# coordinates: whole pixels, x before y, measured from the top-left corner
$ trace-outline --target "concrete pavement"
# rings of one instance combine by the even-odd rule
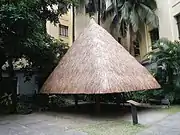
[[[67,114],[47,113],[33,113],[35,114],[23,115],[17,115],[3,116],[5,117],[0,116],[0,135],[87,135],[87,133],[81,132],[74,130],[88,125],[94,125],[98,124],[103,123],[103,121],[107,122],[107,118],[99,119],[99,118],[80,115]],[[139,135],[180,135],[180,113],[170,116],[168,116],[168,114],[162,112],[150,110],[147,111],[138,113],[139,117],[139,121],[142,125],[151,126],[138,134]],[[127,115],[129,116],[122,118],[122,120],[129,121],[131,121],[131,115]],[[117,118],[113,118],[112,120],[116,119]]]
[[[78,124],[72,123],[72,122],[68,117],[60,118],[55,116],[51,116],[40,114],[32,114],[28,115],[14,115],[10,116],[0,117],[0,135],[87,135],[86,133],[75,131],[71,129],[77,126],[81,126],[77,123]],[[83,121],[79,121],[82,122],[83,124]]]
[[[138,135],[180,135],[180,111],[179,113],[169,116],[158,122],[154,124],[149,128],[148,128],[145,130],[139,133]]]

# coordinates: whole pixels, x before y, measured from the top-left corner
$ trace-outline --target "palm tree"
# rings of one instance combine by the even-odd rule
[[[133,54],[134,52],[133,41],[137,39],[136,37],[138,36],[140,32],[140,28],[145,25],[149,26],[152,28],[157,28],[158,26],[158,18],[155,13],[155,11],[157,8],[156,0],[110,0],[112,1],[112,5],[105,11],[105,18],[104,16],[105,20],[107,16],[110,15],[114,14],[114,17],[111,26],[111,28],[116,28],[118,25],[120,29],[120,31],[119,29],[121,37],[127,37],[128,34],[130,38],[128,43],[127,46],[127,50]]]
[[[101,12],[105,12],[105,6],[106,8],[105,1],[107,0],[79,0],[77,4],[79,5],[77,7],[76,5],[76,10],[77,10],[76,12],[79,12],[80,10],[80,13],[85,6],[86,8],[86,13],[90,15],[88,16],[93,16],[94,14],[98,12],[98,23],[100,26],[101,19],[100,21],[101,17]],[[73,15],[72,22],[72,31],[73,43],[75,40],[75,14],[76,14],[75,11],[75,6],[73,2],[72,4],[72,11]]]
[[[106,9],[106,1],[108,0],[79,0],[79,6],[81,11],[81,8],[85,6],[86,8],[86,13],[89,14],[90,17],[94,15],[96,13],[98,13],[98,24],[100,24],[102,15],[105,11]]]
[[[98,12],[98,22],[100,25],[100,20],[101,18],[103,22],[104,21],[109,17],[114,16],[112,20],[110,28],[112,32],[117,26],[119,29],[119,33],[122,38],[126,38],[129,37],[125,46],[128,51],[133,55],[134,55],[134,49],[133,42],[137,40],[137,39],[140,40],[141,34],[140,30],[142,26],[146,25],[151,27],[152,28],[157,28],[158,26],[158,18],[155,13],[155,11],[157,8],[156,0],[111,0],[111,4],[108,8],[106,4],[107,0],[88,0],[88,4],[84,4],[86,0],[80,0],[80,5],[82,6],[86,5],[87,11],[87,12],[91,17],[94,13]]]

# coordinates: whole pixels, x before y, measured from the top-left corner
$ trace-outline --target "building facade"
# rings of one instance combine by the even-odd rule
[[[146,39],[142,45],[144,46],[143,52],[141,53],[146,53],[151,50],[152,43],[158,39],[161,38],[166,38],[172,41],[179,40],[180,34],[180,0],[157,0],[157,4],[158,8],[156,12],[157,15],[159,19],[159,28],[154,30],[146,28],[145,27],[144,35],[145,35],[144,39]]]
[[[141,36],[141,40],[138,47],[138,51],[139,55],[136,55],[137,60],[142,60],[147,53],[152,50],[152,44],[157,40],[160,38],[166,38],[173,41],[175,40],[179,40],[180,34],[180,0],[157,0],[157,4],[158,8],[156,12],[156,13],[159,18],[159,28],[155,29],[148,28],[147,26],[143,26],[140,30]],[[55,26],[49,22],[47,22],[47,29],[48,33],[57,39],[61,39],[63,40],[71,46],[72,44],[72,24],[73,26],[72,19],[72,10],[71,8],[67,14],[60,17],[60,23]],[[75,27],[75,40],[88,24],[89,20],[91,19],[87,13],[86,15],[86,11],[85,7],[80,10],[82,11],[76,11],[74,23]],[[113,36],[118,42],[122,43],[126,42],[125,39],[120,39],[118,29],[113,31],[113,33],[110,29],[110,26],[112,19],[111,17],[106,20],[106,21],[101,23],[101,26],[104,28],[113,35]],[[111,0],[107,0],[106,4],[107,6],[111,4]],[[97,21],[97,14],[96,14],[92,17]]]
[[[180,24],[180,0],[157,0],[158,8],[157,14],[159,17],[159,34],[160,38],[168,38],[170,40],[179,40],[179,29],[180,27],[178,27]]]
[[[92,17],[88,16],[90,15],[86,13],[86,8],[84,7],[83,9],[82,7],[80,11],[76,11],[75,20],[75,39],[76,39],[88,24],[91,18],[94,18],[95,21],[98,22],[98,14],[94,14],[94,16]],[[107,21],[101,21],[101,24],[100,25],[110,33],[121,45],[126,45],[127,42],[130,37],[124,38],[120,37],[119,30],[119,28],[115,29],[114,28],[112,32],[111,25],[111,23],[114,17],[114,15],[110,16],[112,17],[109,16],[106,20]],[[139,61],[141,58],[140,49],[145,49],[139,47],[137,51],[137,55],[135,56]],[[111,0],[107,0],[106,3],[106,7],[108,8],[111,4]],[[124,46],[125,48],[128,46]],[[143,28],[142,30],[144,30]],[[143,42],[145,42],[144,40]]]
[[[55,24],[55,25],[51,23],[48,20],[46,25],[47,31],[47,33],[54,37],[55,38],[59,40],[63,40],[63,42],[68,43],[69,46],[73,45],[72,44],[72,10],[70,9],[65,15],[61,16],[59,22],[60,22],[59,24]]]

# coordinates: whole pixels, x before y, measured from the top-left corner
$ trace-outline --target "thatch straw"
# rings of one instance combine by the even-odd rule
[[[87,27],[84,31],[77,39],[59,63],[53,72],[49,77],[42,88],[41,93],[65,94],[93,94],[116,93],[134,91],[152,89],[160,88],[160,86],[150,73],[133,57],[104,29],[101,27],[92,19]]]

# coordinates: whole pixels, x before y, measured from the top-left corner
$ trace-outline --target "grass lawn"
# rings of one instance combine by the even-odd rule
[[[139,132],[148,127],[146,127],[142,125],[139,125],[133,126],[131,122],[124,121],[119,119],[119,120],[103,122],[97,123],[99,124],[89,125],[78,129],[78,130],[84,132],[89,134],[87,135],[134,135]],[[174,105],[169,108],[159,109],[156,111],[160,111],[165,112],[170,115],[172,115],[178,112],[180,112],[180,105]]]
[[[78,130],[86,133],[88,133],[88,135],[134,135],[145,128],[144,126],[139,125],[133,126],[132,123],[120,120],[118,121],[109,121],[102,123],[100,123],[96,125],[91,125],[84,127]]]

